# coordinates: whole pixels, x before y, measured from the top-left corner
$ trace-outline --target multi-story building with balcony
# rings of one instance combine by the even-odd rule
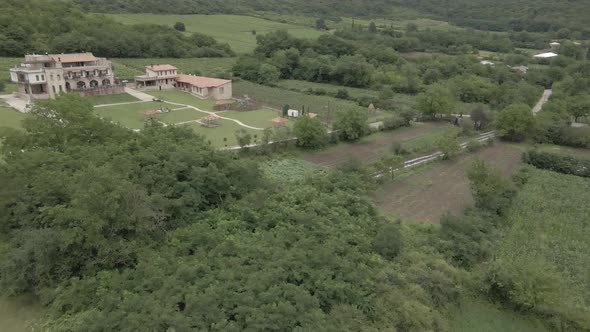
[[[25,56],[25,61],[18,66],[10,69],[11,81],[18,84],[18,93],[34,98],[53,98],[61,92],[79,92],[84,95],[90,95],[107,94],[121,92],[122,88],[117,88],[114,82],[112,63],[104,58],[97,58],[91,53],[76,53],[74,54],[54,54],[38,55],[34,54]]]

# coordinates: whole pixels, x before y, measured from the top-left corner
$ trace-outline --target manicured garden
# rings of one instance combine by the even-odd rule
[[[121,94],[102,95],[85,97],[85,99],[89,101],[94,105],[98,105],[113,104],[120,103],[135,102],[140,100],[131,95],[126,93],[119,93]]]
[[[142,103],[137,103],[122,105],[99,107],[95,108],[95,113],[101,117],[119,123],[124,126],[133,129],[140,129],[144,127],[146,116],[144,115],[144,111],[160,109],[161,107],[165,107],[165,104],[158,102],[146,102]]]

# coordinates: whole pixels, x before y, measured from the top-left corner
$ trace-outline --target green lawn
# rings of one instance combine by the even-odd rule
[[[238,120],[248,125],[261,128],[266,128],[271,127],[275,124],[271,120],[281,115],[276,111],[268,109],[258,109],[260,110],[244,111],[224,111],[219,113],[220,116],[231,118]],[[294,123],[291,119],[287,125]]]
[[[145,121],[144,111],[158,109],[162,107],[167,107],[166,105],[160,102],[145,102],[143,103],[139,103],[123,105],[95,108],[95,113],[104,118],[107,118],[124,126],[133,129],[140,129],[144,127]]]
[[[188,93],[176,90],[165,90],[161,91],[155,90],[153,91],[146,91],[146,93],[161,99],[167,101],[189,105],[208,111],[214,111],[213,107],[215,104],[215,100],[203,99],[199,98]],[[168,104],[164,104],[169,108],[181,107]]]
[[[236,58],[142,58],[138,59],[134,58],[119,58],[112,59],[114,67],[115,76],[126,79],[133,79],[135,76],[145,74],[145,66],[156,64],[171,64],[177,67],[181,73],[190,74],[198,74],[208,76],[221,76],[231,71],[232,68],[236,61]]]
[[[451,320],[449,331],[454,332],[544,332],[548,331],[539,321],[533,318],[528,318],[513,312],[499,308],[489,303],[480,300],[470,299],[464,301],[461,307],[455,314]]]
[[[170,112],[157,115],[157,118],[163,122],[169,124],[173,124],[200,119],[207,115],[207,113],[202,112],[189,108],[184,109],[176,110]]]
[[[301,38],[316,38],[325,32],[313,29],[314,28],[290,24],[281,23],[249,16],[229,15],[167,15],[145,14],[112,14],[107,16],[125,24],[139,24],[148,22],[158,24],[172,26],[177,22],[182,22],[185,24],[187,33],[199,32],[215,38],[218,42],[227,43],[231,46],[233,50],[239,53],[246,53],[252,51],[256,46],[256,36],[251,32],[254,30],[259,34],[282,29],[288,30],[293,36]]]
[[[105,95],[93,96],[89,96],[84,98],[90,101],[93,105],[97,105],[112,104],[118,103],[135,102],[140,100],[131,95],[126,93],[122,93],[118,94]]]
[[[18,129],[22,128],[22,121],[27,115],[19,112],[9,107],[0,105],[0,127],[5,127],[16,128]]]
[[[213,128],[208,128],[196,123],[186,124],[196,132],[205,136],[205,139],[211,142],[214,147],[225,147],[226,145],[229,147],[238,145],[237,141],[235,137],[235,132],[241,129],[245,130],[253,135],[256,135],[259,143],[262,136],[262,131],[259,131],[245,128],[232,121],[226,120],[217,120],[220,126]],[[227,142],[224,142],[224,138],[227,138]]]

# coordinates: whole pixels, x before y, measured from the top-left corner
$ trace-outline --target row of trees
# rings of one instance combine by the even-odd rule
[[[26,53],[56,53],[90,51],[100,56],[115,57],[223,57],[235,55],[229,45],[217,43],[213,38],[197,33],[187,36],[173,28],[154,24],[124,25],[104,16],[84,13],[69,1],[26,0],[28,1],[8,0],[0,3],[0,56],[21,56]]]

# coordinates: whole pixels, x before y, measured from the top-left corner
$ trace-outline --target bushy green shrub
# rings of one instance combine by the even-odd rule
[[[576,157],[562,155],[534,150],[532,150],[523,156],[523,160],[527,163],[541,169],[545,169],[561,173],[575,175],[585,177],[590,177],[590,160],[577,159]]]

